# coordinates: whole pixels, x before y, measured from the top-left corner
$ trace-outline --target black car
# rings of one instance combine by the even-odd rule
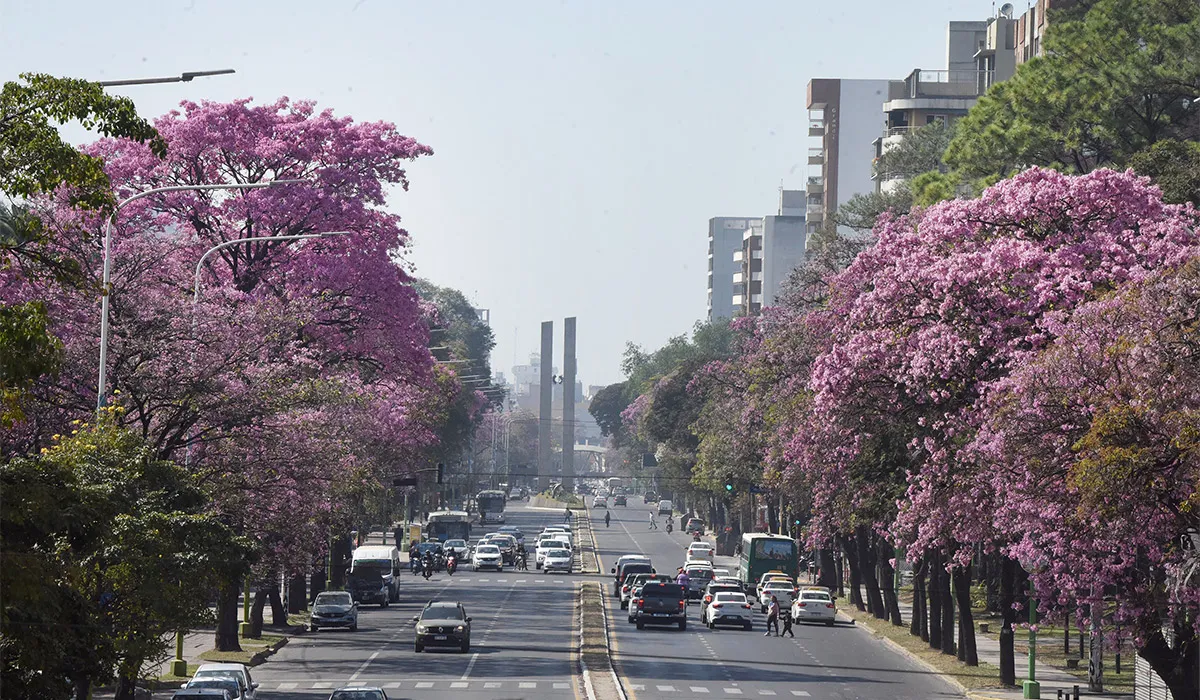
[[[627,496],[623,494],[614,496],[613,503],[614,506],[627,506]]]
[[[642,629],[647,625],[677,625],[679,630],[685,630],[687,625],[686,593],[681,585],[673,583],[649,583],[643,586],[640,598],[636,604],[637,610],[635,621],[637,629]]]
[[[657,503],[659,499],[658,500],[658,495],[654,492],[646,492],[643,496],[643,502],[646,504]]]
[[[465,609],[460,602],[428,602],[420,616],[412,618],[416,625],[416,637],[414,650],[418,653],[422,652],[426,646],[438,646],[458,648],[463,653],[469,652],[471,633],[471,617],[467,615]]]

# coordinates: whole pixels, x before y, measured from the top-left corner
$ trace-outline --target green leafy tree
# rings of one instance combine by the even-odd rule
[[[900,141],[884,151],[876,161],[874,167],[876,176],[882,179],[900,179],[909,180],[923,173],[934,171],[946,171],[942,158],[954,134],[954,126],[941,123],[932,123],[906,133]]]
[[[134,433],[116,428],[107,417],[97,426],[84,425],[37,456],[16,458],[0,466],[0,485],[5,495],[5,507],[0,513],[0,584],[5,592],[0,620],[3,654],[0,682],[12,697],[67,698],[74,692],[84,697],[92,682],[118,680],[118,699],[130,698],[142,664],[165,654],[167,633],[209,622],[208,599],[222,576],[243,574],[248,565],[249,546],[209,514],[203,493],[177,464],[153,458],[153,453]]]
[[[1130,160],[1129,165],[1139,174],[1149,176],[1162,190],[1164,200],[1173,203],[1181,203],[1190,202],[1200,208],[1200,143],[1193,141],[1179,141],[1172,138],[1158,142],[1148,149],[1135,154]]]
[[[624,428],[620,413],[627,408],[630,402],[627,396],[626,382],[618,382],[606,386],[598,391],[593,397],[589,405],[588,411],[594,417],[604,436],[613,438],[619,443],[624,436]]]
[[[1200,92],[1200,6],[1190,0],[1101,0],[1052,20],[1045,39],[1046,55],[1023,64],[1011,79],[995,85],[960,122],[945,155],[945,162],[967,178],[1006,176],[1032,165],[1080,173],[1106,166],[1124,167],[1134,154],[1168,138],[1195,139],[1200,121],[1200,112],[1192,101]]]

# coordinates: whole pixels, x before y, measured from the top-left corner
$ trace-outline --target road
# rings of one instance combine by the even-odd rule
[[[824,700],[928,700],[932,698],[962,698],[962,694],[937,676],[897,654],[852,625],[795,625],[795,638],[764,637],[765,619],[755,607],[756,630],[722,629],[711,631],[699,624],[699,605],[690,606],[688,630],[681,632],[673,628],[635,629],[613,597],[609,616],[614,662],[632,700],[734,697],[803,697]],[[602,511],[591,511],[602,569],[606,572],[619,555],[636,553],[650,556],[658,571],[672,573],[682,564],[691,538],[678,531],[648,530],[650,507],[631,497],[628,508],[613,507],[611,527],[605,528]],[[718,557],[716,564],[736,571],[736,559]],[[611,576],[606,581],[606,592],[611,596]]]
[[[572,633],[577,634],[576,607],[578,574],[543,574],[533,569],[531,554],[529,572],[473,572],[463,567],[452,577],[442,572],[428,580],[406,573],[402,583],[401,603],[385,609],[368,605],[360,611],[359,631],[324,630],[295,638],[265,664],[254,669],[254,680],[260,683],[260,700],[327,698],[332,689],[352,683],[384,687],[390,697],[448,700],[455,698],[524,698],[575,699],[580,691],[572,653]],[[469,654],[431,649],[415,654],[412,618],[428,600],[459,600],[472,617],[472,648]],[[507,513],[506,524],[518,525],[530,537],[550,522],[561,522],[562,513],[517,508]],[[480,536],[485,532],[477,526],[472,536]]]
[[[577,589],[579,580],[603,580],[606,596],[611,596],[611,576],[549,575],[536,572],[475,573],[463,568],[453,577],[438,573],[431,581],[405,574],[400,604],[383,609],[369,605],[361,611],[359,632],[327,631],[299,636],[253,672],[262,700],[327,698],[332,689],[351,683],[382,686],[392,698],[431,700],[512,698],[581,700],[584,694],[573,653],[578,632]],[[756,631],[709,630],[700,625],[698,605],[690,608],[690,624],[684,633],[671,628],[637,630],[609,597],[610,650],[630,700],[748,697],[813,698],[817,700],[922,700],[963,697],[941,679],[900,656],[852,625],[795,627],[796,638],[764,638],[765,620],[756,612]],[[650,556],[660,571],[673,572],[682,562],[690,536],[648,530],[649,507],[631,498],[629,508],[614,507],[611,527],[605,528],[602,511],[590,510],[603,572],[621,554],[640,553]],[[473,647],[468,655],[443,650],[414,654],[412,617],[430,599],[460,600],[473,618]],[[520,526],[530,537],[562,513],[510,506],[506,523]],[[717,564],[733,569],[733,559],[719,558]]]

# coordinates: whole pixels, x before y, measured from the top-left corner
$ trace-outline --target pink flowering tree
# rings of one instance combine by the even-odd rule
[[[1200,257],[1183,267],[1154,276],[1079,308],[1057,332],[1058,339],[1003,380],[988,398],[986,422],[967,449],[994,466],[989,475],[995,497],[994,527],[1009,538],[1008,555],[1033,564],[1031,576],[1046,605],[1077,605],[1082,618],[1086,604],[1132,635],[1142,655],[1179,698],[1200,696],[1197,629],[1200,624],[1200,392]]]
[[[1005,534],[994,529],[995,497],[989,464],[962,450],[987,415],[982,403],[998,382],[1055,339],[1073,309],[1101,294],[1189,258],[1195,245],[1195,214],[1189,210],[1164,204],[1157,190],[1133,174],[1101,170],[1078,178],[1035,169],[991,187],[977,200],[946,202],[905,217],[882,220],[876,230],[878,241],[835,279],[828,309],[812,318],[827,345],[812,367],[812,425],[825,433],[794,445],[796,469],[849,470],[861,464],[865,446],[884,433],[903,440],[904,448],[891,453],[903,457],[884,465],[891,475],[906,474],[908,487],[890,532],[915,556],[950,557],[943,565],[959,577],[958,591],[968,591],[972,548],[1004,542]],[[969,597],[957,597],[963,641],[971,643]],[[945,598],[942,623],[954,624]],[[973,649],[957,650],[970,662]],[[949,581],[939,584],[948,597]]]
[[[119,199],[153,187],[301,179],[305,183],[231,193],[183,191],[140,199],[120,211],[114,233],[109,388],[124,407],[124,424],[138,430],[159,455],[187,463],[216,501],[216,509],[242,533],[261,543],[258,572],[266,581],[305,565],[327,545],[329,532],[346,526],[353,494],[412,464],[411,457],[434,441],[446,392],[433,373],[426,321],[401,261],[408,238],[396,215],[384,210],[389,185],[407,189],[406,162],[431,151],[386,123],[357,123],[307,102],[188,104],[154,122],[169,150],[163,159],[135,141],[105,139],[86,150],[103,160]],[[54,285],[45,277],[8,267],[0,280],[5,302],[45,298],[56,336],[63,340],[63,371],[33,391],[26,421],[5,436],[6,448],[34,450],[92,405],[98,352],[98,302],[89,291]],[[56,233],[46,245],[98,264],[101,220],[67,206],[67,193],[39,203],[44,223]],[[201,274],[201,302],[191,304],[193,270],[205,249],[236,238],[345,231],[337,237],[296,241],[240,243],[209,256]],[[218,648],[237,647],[233,582],[221,595]]]

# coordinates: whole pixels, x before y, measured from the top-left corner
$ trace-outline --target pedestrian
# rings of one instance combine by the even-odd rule
[[[792,620],[791,609],[781,612],[781,615],[783,623],[783,629],[781,635],[779,636],[788,635],[794,638],[795,636],[792,630],[793,618]]]
[[[778,600],[776,596],[772,595],[768,606],[766,631],[763,636],[770,636],[772,627],[774,628],[776,636],[780,636],[779,627],[778,623],[780,610]]]
[[[652,512],[650,512],[649,527],[648,529],[653,530],[658,529],[657,522],[655,514]]]
[[[569,507],[568,506],[565,510],[565,521],[566,523],[570,523],[572,514],[571,515],[571,511]]]
[[[605,520],[606,528],[610,526],[610,522],[611,518],[610,514],[607,510],[605,516]]]

